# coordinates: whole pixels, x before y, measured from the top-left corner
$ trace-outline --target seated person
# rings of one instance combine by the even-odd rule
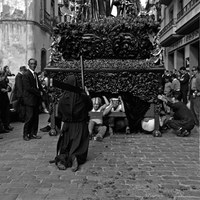
[[[166,128],[171,128],[176,131],[177,136],[189,136],[192,129],[194,128],[195,124],[195,123],[192,112],[188,108],[185,104],[179,101],[179,95],[174,95],[172,98],[171,103],[168,99],[168,98],[163,95],[158,95],[158,99],[159,99],[165,102],[172,109],[174,113],[173,116],[166,120],[165,121],[163,126],[168,127]]]
[[[97,136],[93,138],[95,139],[93,140],[102,141],[103,138],[106,132],[107,128],[103,123],[103,118],[105,109],[109,104],[109,103],[106,97],[104,95],[103,98],[105,102],[106,103],[102,105],[102,101],[100,97],[98,97],[92,98],[93,105],[93,109],[92,110],[89,114],[90,114],[90,118],[88,126],[89,132],[89,136],[91,140],[92,138],[92,136],[95,135]]]
[[[113,131],[115,126],[118,126],[118,129],[122,129],[126,127],[126,134],[130,134],[130,129],[129,127],[127,118],[123,118],[123,119],[119,117],[109,117],[109,134],[112,135],[113,135]],[[110,104],[109,105],[105,110],[105,115],[109,115],[112,112],[125,112],[124,104],[120,95],[118,98],[113,98],[110,100]]]

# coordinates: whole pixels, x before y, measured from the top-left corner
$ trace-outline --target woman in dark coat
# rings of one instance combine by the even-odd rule
[[[3,132],[5,132],[12,131],[14,127],[11,127],[10,124],[10,100],[8,94],[9,91],[10,93],[12,89],[11,88],[9,85],[9,82],[8,75],[11,75],[11,73],[8,66],[5,66],[3,72],[0,72],[1,73],[0,76],[1,76],[0,81],[0,115],[2,116],[0,116],[3,123],[4,129],[3,127]]]
[[[76,92],[66,91],[60,99],[58,105],[58,117],[64,122],[59,140],[57,146],[57,153],[56,162],[57,166],[60,170],[64,170],[68,167],[72,167],[72,171],[77,171],[79,164],[83,164],[86,161],[88,152],[89,142],[88,119],[88,113],[92,108],[92,102],[90,97],[84,92]],[[66,83],[73,86],[77,87],[77,83],[76,79],[74,75],[69,75],[67,79]]]

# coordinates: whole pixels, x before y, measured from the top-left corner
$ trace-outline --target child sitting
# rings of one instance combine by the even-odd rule
[[[109,104],[109,103],[106,97],[104,95],[103,98],[105,102],[106,103],[102,105],[102,102],[101,98],[98,97],[92,98],[93,106],[93,108],[91,112],[90,113],[90,118],[88,126],[89,132],[90,141],[92,138],[92,136],[96,134],[96,135],[93,140],[102,141],[103,138],[106,132],[107,128],[104,124],[103,126],[103,118],[105,109]]]

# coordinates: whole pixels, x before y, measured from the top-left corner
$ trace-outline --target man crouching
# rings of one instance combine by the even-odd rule
[[[174,130],[177,136],[184,137],[189,136],[191,132],[195,125],[195,123],[192,112],[188,108],[186,105],[178,100],[179,99],[178,95],[174,95],[174,97],[172,97],[171,102],[163,95],[158,95],[158,99],[162,100],[164,102],[170,107],[171,107],[174,113],[173,116],[166,120],[165,121],[163,125],[163,127],[168,128],[170,128]]]

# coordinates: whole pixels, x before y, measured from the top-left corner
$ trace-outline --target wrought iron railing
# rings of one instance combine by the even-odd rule
[[[45,9],[41,9],[41,13],[40,11],[41,15],[40,22],[41,24],[46,26],[47,28],[51,29],[52,24],[51,20],[51,16],[50,15]]]
[[[191,0],[177,15],[177,19],[181,18],[181,16],[182,16],[186,13],[198,2],[200,2],[200,0]]]
[[[172,26],[176,24],[176,18],[174,18],[160,31],[160,35],[162,35],[167,31],[172,28]]]

